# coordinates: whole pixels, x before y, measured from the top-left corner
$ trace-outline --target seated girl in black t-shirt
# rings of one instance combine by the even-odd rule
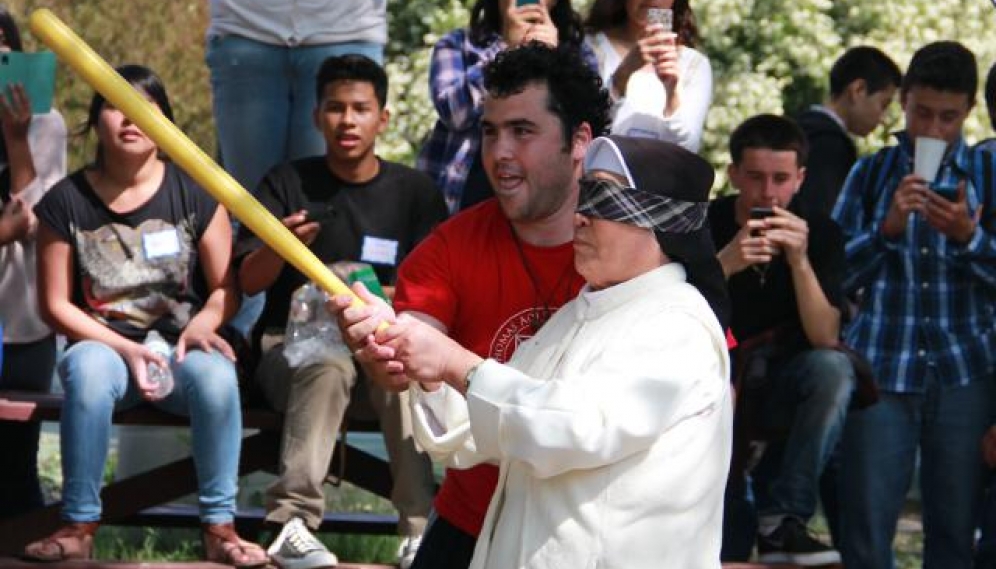
[[[237,308],[238,300],[230,271],[231,231],[228,215],[205,191],[159,153],[158,146],[117,109],[95,93],[85,128],[97,132],[96,161],[59,182],[35,209],[40,222],[38,275],[41,311],[51,326],[68,337],[71,344],[57,367],[65,394],[60,434],[64,475],[62,517],[69,523],[49,537],[26,546],[25,556],[46,561],[90,557],[101,510],[99,494],[108,448],[112,412],[147,401],[167,411],[190,416],[193,455],[199,482],[198,496],[207,559],[241,567],[263,566],[268,560],[260,546],[240,540],[233,527],[241,430],[240,403],[232,348],[216,331]],[[164,86],[156,75],[144,67],[128,65],[117,71],[172,121],[172,113]],[[148,375],[152,365],[169,367],[174,377],[173,390],[163,395]],[[167,359],[142,343],[151,331],[156,331],[175,348]]]

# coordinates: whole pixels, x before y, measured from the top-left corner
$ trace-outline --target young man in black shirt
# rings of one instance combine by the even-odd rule
[[[791,119],[772,115],[758,115],[742,123],[731,135],[729,179],[740,194],[718,199],[709,204],[709,221],[727,283],[733,309],[731,330],[740,344],[736,357],[748,359],[741,377],[741,394],[765,432],[787,432],[780,449],[769,449],[754,472],[759,518],[758,550],[761,562],[818,565],[839,563],[839,553],[807,534],[806,523],[815,514],[820,474],[839,439],[854,383],[853,367],[846,356],[832,349],[838,345],[843,298],[841,283],[844,267],[843,239],[839,229],[826,215],[798,213],[794,199],[804,178],[807,147],[803,133]]]
[[[869,46],[858,46],[849,49],[837,59],[831,69],[829,79],[830,85],[829,100],[824,104],[811,106],[796,118],[807,139],[809,150],[805,177],[797,199],[811,211],[830,215],[849,172],[858,158],[858,149],[852,137],[865,137],[879,126],[902,80],[902,74],[898,66],[881,50]]]
[[[318,72],[315,124],[326,140],[326,154],[279,165],[263,179],[256,197],[324,262],[355,261],[372,264],[379,280],[391,290],[399,263],[431,229],[447,215],[443,197],[426,175],[375,156],[375,138],[386,128],[389,116],[386,108],[387,78],[382,68],[364,56],[351,55],[327,58]],[[267,301],[252,338],[263,354],[255,376],[270,403],[286,414],[277,481],[266,490],[267,521],[284,526],[270,548],[271,558],[284,569],[311,569],[336,565],[336,557],[311,535],[321,522],[325,503],[323,488],[336,439],[357,376],[357,367],[349,354],[326,354],[319,363],[292,366],[285,357],[283,339],[291,296],[308,279],[250,233],[243,231],[237,244],[240,284],[247,295],[267,290]],[[415,449],[398,397],[368,382],[367,389],[383,430],[395,482],[392,499],[400,514],[400,532],[405,538],[399,554],[403,567],[413,559],[431,503],[434,483],[429,459]]]

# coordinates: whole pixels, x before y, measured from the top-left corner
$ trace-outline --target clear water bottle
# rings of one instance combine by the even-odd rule
[[[326,307],[329,296],[314,284],[309,282],[295,290],[291,298],[284,341],[284,356],[290,366],[297,367],[312,364],[343,353],[349,353],[342,340],[337,324]]]
[[[173,390],[174,384],[174,380],[171,369],[168,364],[164,367],[154,363],[149,363],[147,370],[147,377],[149,382],[154,384],[156,387],[153,397],[157,400],[165,398]],[[172,349],[168,342],[155,330],[150,330],[146,336],[144,345],[153,352],[159,355],[165,360],[169,362],[171,358]]]
[[[311,325],[315,316],[315,288],[309,282],[294,291],[290,302],[287,327],[285,333],[285,344],[294,344],[305,340],[312,335]]]

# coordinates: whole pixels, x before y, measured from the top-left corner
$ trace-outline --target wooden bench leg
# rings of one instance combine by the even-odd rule
[[[388,462],[346,442],[346,463],[343,478],[354,485],[389,500],[392,492],[393,480]],[[343,445],[337,443],[330,465],[330,475],[336,475],[342,459]]]

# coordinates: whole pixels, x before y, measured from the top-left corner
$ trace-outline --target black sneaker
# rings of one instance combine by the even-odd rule
[[[758,546],[759,562],[772,564],[779,563],[806,566],[819,566],[835,564],[839,564],[841,560],[839,553],[831,547],[822,543],[810,534],[806,525],[796,518],[787,516],[782,521],[778,528],[768,536],[758,535]]]

